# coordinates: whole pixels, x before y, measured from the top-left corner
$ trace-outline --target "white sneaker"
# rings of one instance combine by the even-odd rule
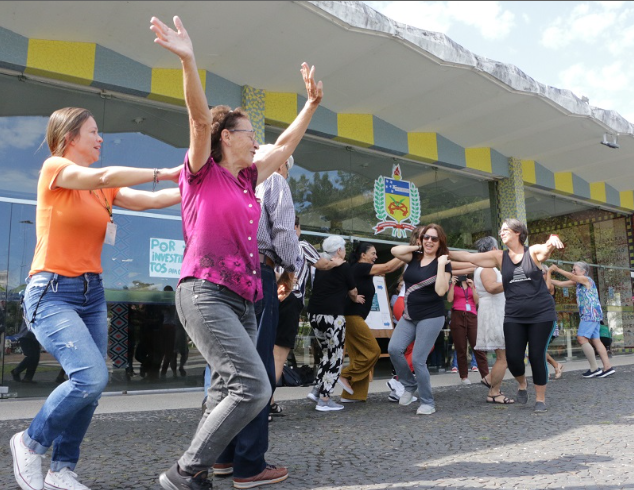
[[[463,378],[465,379],[461,379],[461,384],[464,385],[468,385],[472,384],[470,380],[467,378]]]
[[[67,467],[63,467],[59,472],[48,471],[44,484],[44,490],[90,490],[88,487],[77,481],[77,474],[72,471]]]
[[[316,410],[319,411],[336,411],[341,410],[345,407],[342,405],[338,404],[331,399],[327,401],[321,400],[323,399],[319,399],[317,403]]]
[[[421,404],[417,410],[417,415],[429,415],[435,413],[435,407],[431,406],[432,405]]]
[[[416,397],[414,396],[414,392],[412,392],[404,391],[399,400],[399,405],[404,406],[406,406],[410,404],[416,400]]]
[[[24,443],[22,438],[24,433],[23,431],[14,435],[10,441],[10,445],[13,458],[13,464],[15,479],[22,490],[42,490],[44,486],[41,467],[42,463],[42,455],[37,454],[28,448]]]
[[[311,392],[305,397],[310,400],[316,403],[318,403],[319,399],[319,391],[316,387],[311,390]]]
[[[340,397],[340,403],[359,403],[364,402],[364,400],[354,399],[350,399],[342,397]]]

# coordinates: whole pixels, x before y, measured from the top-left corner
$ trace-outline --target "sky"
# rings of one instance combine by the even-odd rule
[[[587,97],[591,106],[614,110],[630,122],[634,124],[634,65],[629,57],[634,47],[634,2],[610,1],[601,2],[551,1],[367,1],[368,6],[397,21],[430,31],[441,32],[476,55],[514,65],[538,82],[562,89],[570,90],[579,97]]]

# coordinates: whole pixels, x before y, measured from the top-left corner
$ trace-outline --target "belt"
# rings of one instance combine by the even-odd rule
[[[271,266],[269,267],[274,268],[275,266],[275,264],[273,260],[264,254],[263,253],[259,253],[259,259],[261,264]]]

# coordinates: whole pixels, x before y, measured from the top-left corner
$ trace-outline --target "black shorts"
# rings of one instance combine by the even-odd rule
[[[279,318],[275,345],[292,349],[295,347],[296,338],[298,331],[300,315],[304,306],[303,300],[299,299],[292,292],[286,299],[279,304]]]

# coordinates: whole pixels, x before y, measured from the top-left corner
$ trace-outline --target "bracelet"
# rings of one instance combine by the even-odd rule
[[[152,192],[154,192],[157,184],[158,182],[158,174],[159,172],[157,168],[154,168],[153,171],[153,187]]]

